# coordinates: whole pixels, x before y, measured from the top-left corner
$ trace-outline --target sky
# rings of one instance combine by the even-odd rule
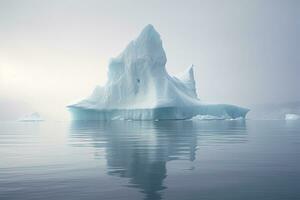
[[[154,0],[150,1],[136,0],[102,0],[0,0],[0,109],[2,104],[2,113],[9,115],[20,107],[24,108],[21,112],[38,112],[47,118],[58,119],[68,119],[68,113],[65,106],[75,102],[89,95],[97,84],[104,85],[106,80],[107,66],[111,57],[117,56],[131,40],[135,39],[146,24],[152,24],[161,35],[168,60],[166,67],[170,74],[176,75],[191,65],[195,65],[195,76],[199,98],[205,102],[237,104],[243,106],[250,106],[254,104],[300,101],[300,86],[299,82],[300,68],[300,1],[294,0],[178,0]]]

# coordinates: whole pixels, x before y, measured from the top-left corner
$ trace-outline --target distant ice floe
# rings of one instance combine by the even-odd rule
[[[285,120],[299,120],[300,118],[300,116],[296,114],[286,114],[285,116]]]
[[[18,121],[23,122],[33,122],[44,121],[43,117],[42,119],[39,113],[35,112],[27,115],[26,115],[18,120]]]

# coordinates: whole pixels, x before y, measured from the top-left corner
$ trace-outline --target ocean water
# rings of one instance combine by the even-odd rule
[[[28,200],[42,199],[47,200],[93,199],[110,200],[133,200],[144,199],[151,200],[164,199],[197,200],[201,199],[212,200],[258,199],[269,200],[292,200],[300,199],[300,121],[262,121],[249,120],[245,121],[114,121],[100,122],[95,121],[83,122],[43,122],[39,123],[9,122],[0,122],[0,199],[11,200],[17,199]]]

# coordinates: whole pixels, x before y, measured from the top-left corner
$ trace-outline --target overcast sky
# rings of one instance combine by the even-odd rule
[[[207,102],[231,103],[246,106],[253,104],[272,102],[300,101],[300,38],[300,1],[294,0],[221,0],[217,1],[185,0],[168,1],[154,0],[149,1],[135,0],[122,1],[118,0],[25,0],[0,0],[0,100],[5,99],[23,102],[30,106],[33,110],[55,118],[66,116],[66,105],[90,94],[96,84],[105,84],[107,67],[110,58],[118,55],[130,41],[134,39],[147,24],[152,24],[161,35],[167,56],[167,71],[175,75],[194,63],[195,67],[198,94],[201,99]]]

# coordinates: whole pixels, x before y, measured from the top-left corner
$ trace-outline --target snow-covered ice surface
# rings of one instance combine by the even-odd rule
[[[300,116],[296,114],[286,114],[285,116],[285,120],[299,120],[300,118]]]
[[[249,110],[238,106],[223,104],[204,104],[198,98],[196,91],[193,66],[187,69],[185,73],[177,77],[169,75],[166,70],[165,65],[167,61],[160,37],[152,25],[147,25],[143,30],[136,40],[132,41],[118,57],[111,59],[108,70],[108,81],[104,87],[97,86],[89,97],[76,104],[68,106],[75,120],[113,120],[117,119],[148,120],[175,119],[188,119],[198,115],[205,115],[214,116],[218,118],[244,118]]]
[[[42,119],[39,113],[35,112],[36,113],[33,113],[26,115],[18,120],[19,121],[25,122],[40,121],[44,121],[43,117]]]

